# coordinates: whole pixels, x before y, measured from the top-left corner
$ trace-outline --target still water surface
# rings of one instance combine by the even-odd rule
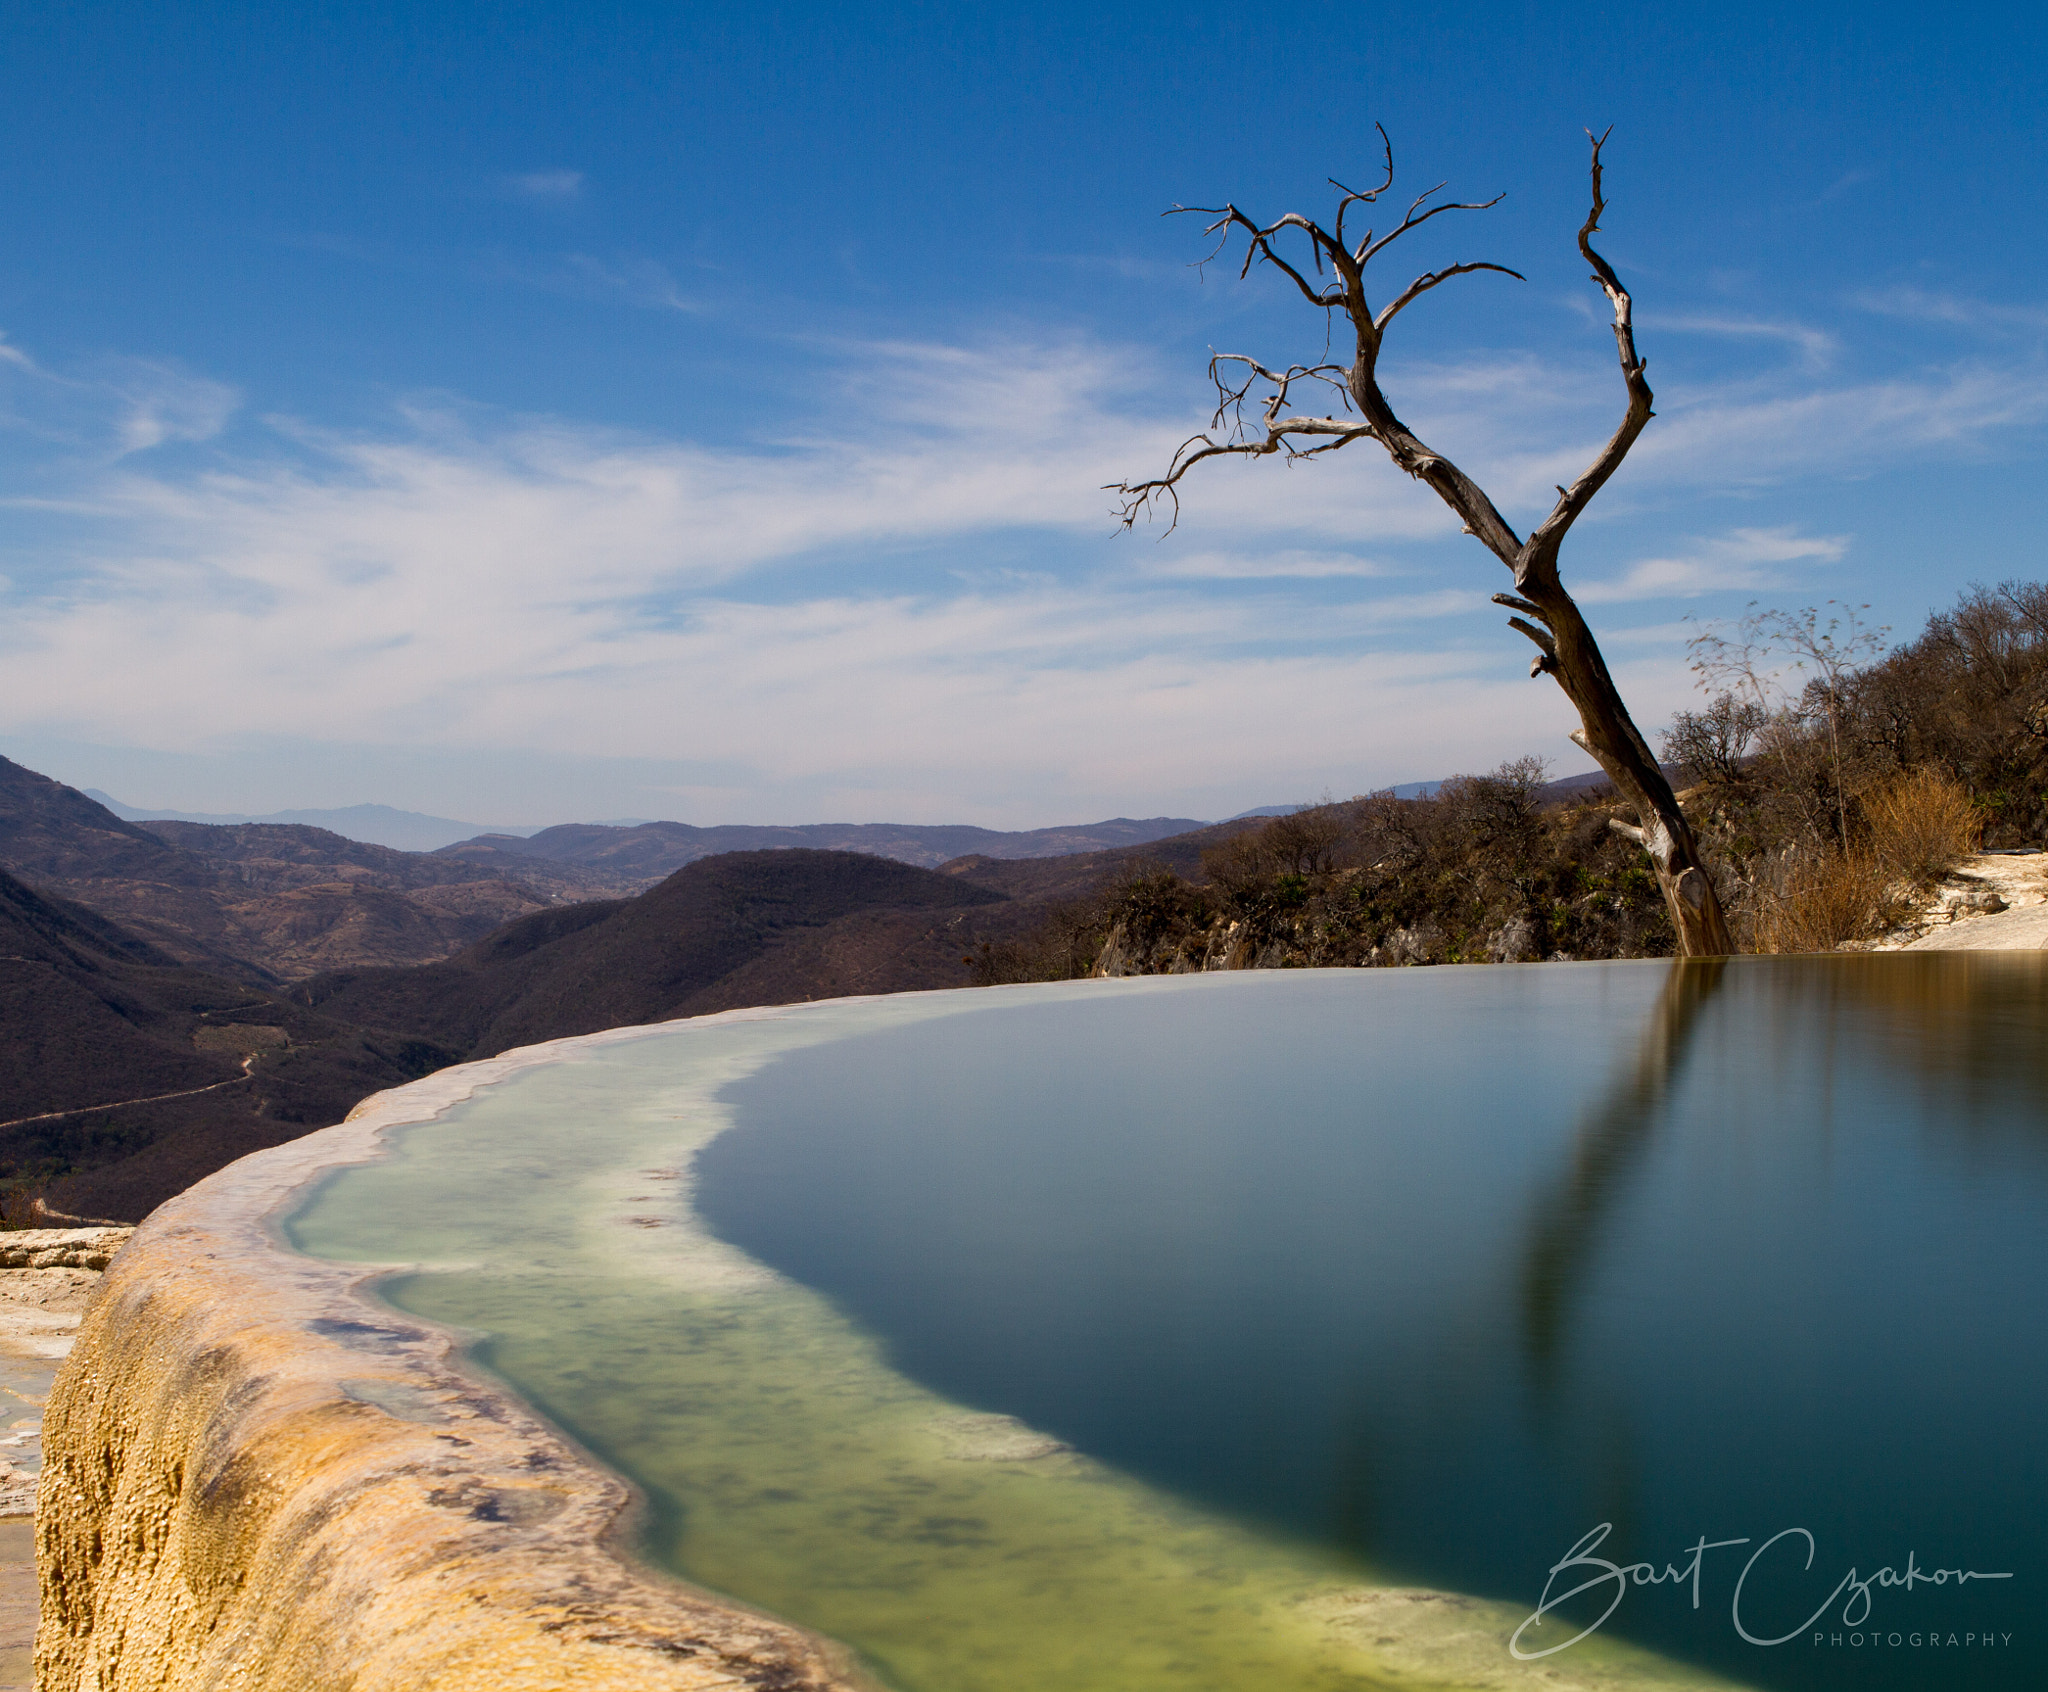
[[[291,1226],[301,1248],[344,1259],[430,1264],[386,1286],[396,1304],[477,1334],[473,1355],[646,1491],[649,1558],[847,1641],[903,1692],[1433,1685],[2023,1688],[2047,1683],[2048,1445],[2041,1432],[2048,1308],[2048,973],[2034,956],[1940,955],[1239,975],[935,995],[798,1009],[770,1021],[678,1026],[509,1081],[325,1185]],[[1606,1523],[1585,1557],[1685,1571],[1700,1540],[1698,1584],[1632,1584],[1598,1634],[1523,1665],[1506,1648],[1557,1563]],[[1568,1641],[1617,1593],[1588,1562],[1552,1585],[1596,1584],[1520,1637],[1529,1652]],[[1908,1563],[1940,1583],[1835,1588]]]

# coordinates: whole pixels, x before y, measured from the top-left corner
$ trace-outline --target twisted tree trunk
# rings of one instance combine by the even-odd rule
[[[1589,629],[1570,596],[1560,587],[1536,601],[1544,610],[1554,640],[1556,680],[1579,711],[1582,727],[1571,738],[1594,758],[1639,819],[1633,828],[1616,820],[1614,825],[1642,845],[1655,867],[1682,956],[1722,956],[1735,951],[1726,919],[1694,836],[1667,778],[1628,714]]]
[[[1377,382],[1377,362],[1389,323],[1420,295],[1454,276],[1485,270],[1521,278],[1507,267],[1483,262],[1461,263],[1419,276],[1375,315],[1366,298],[1364,270],[1390,243],[1442,211],[1486,209],[1497,202],[1428,204],[1437,189],[1418,197],[1391,233],[1348,241],[1345,222],[1355,206],[1373,204],[1393,183],[1392,145],[1386,145],[1385,180],[1371,191],[1342,188],[1333,231],[1295,213],[1263,226],[1234,207],[1172,209],[1214,215],[1209,233],[1246,231],[1248,243],[1240,276],[1257,260],[1280,269],[1312,305],[1347,316],[1357,341],[1354,361],[1270,368],[1245,354],[1218,354],[1209,367],[1220,398],[1210,431],[1187,440],[1159,479],[1117,485],[1126,528],[1164,497],[1178,513],[1178,483],[1197,463],[1219,456],[1315,456],[1366,438],[1377,441],[1400,468],[1432,488],[1474,536],[1513,572],[1514,592],[1492,596],[1515,613],[1508,622],[1538,646],[1530,675],[1552,675],[1578,710],[1582,727],[1571,737],[1598,762],[1637,817],[1636,825],[1614,824],[1642,845],[1655,867],[1683,956],[1723,955],[1734,950],[1728,926],[1693,833],[1658,762],[1629,715],[1589,627],[1558,576],[1558,551],[1572,524],[1622,461],[1652,415],[1653,396],[1633,340],[1631,297],[1591,241],[1603,212],[1601,137],[1591,137],[1591,208],[1577,242],[1612,308],[1614,333],[1628,399],[1625,417],[1598,455],[1524,541],[1480,487],[1399,420]],[[1289,413],[1292,389],[1302,383],[1323,385],[1342,397],[1347,416]],[[1336,279],[1315,283],[1275,250],[1274,240],[1291,228],[1307,238],[1319,280],[1329,267]],[[1248,428],[1243,411],[1248,400],[1263,412]]]

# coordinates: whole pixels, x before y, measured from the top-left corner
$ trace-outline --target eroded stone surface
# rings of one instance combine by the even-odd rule
[[[862,1685],[837,1649],[798,1630],[630,1567],[604,1548],[633,1499],[621,1481],[593,1467],[520,1406],[456,1370],[447,1336],[360,1296],[365,1273],[301,1257],[277,1242],[270,1221],[321,1170],[373,1156],[383,1127],[427,1118],[483,1085],[573,1048],[632,1036],[621,1030],[469,1064],[366,1102],[347,1124],[241,1160],[155,1212],[114,1260],[52,1393],[36,1529],[43,1584],[36,1673],[45,1692],[170,1692],[225,1686],[286,1692],[538,1692],[547,1688],[824,1690]]]
[[[0,1233],[0,1270],[70,1268],[103,1271],[115,1253],[135,1231],[127,1226],[92,1226],[86,1227],[17,1230]]]
[[[0,1692],[30,1692],[33,1684],[33,1643],[39,1607],[33,1520],[40,1455],[41,1416],[54,1370],[70,1347],[80,1315],[101,1278],[96,1270],[60,1267],[0,1269]]]
[[[0,1521],[0,1692],[29,1692],[33,1685],[33,1642],[36,1626],[36,1587],[33,1575],[33,1525],[25,1518]]]
[[[102,1278],[98,1271],[73,1267],[0,1269],[0,1354],[23,1359],[39,1359],[53,1365],[67,1355],[91,1294]],[[11,1513],[0,1503],[0,1515]]]

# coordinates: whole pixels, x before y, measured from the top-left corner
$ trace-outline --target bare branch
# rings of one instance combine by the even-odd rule
[[[1291,458],[1304,458],[1340,447],[1373,433],[1369,425],[1335,418],[1294,417],[1269,420],[1264,440],[1218,442],[1205,434],[1191,437],[1178,449],[1165,475],[1139,483],[1104,484],[1104,489],[1124,496],[1125,502],[1119,511],[1121,527],[1128,529],[1164,495],[1172,496],[1175,514],[1167,532],[1171,533],[1178,520],[1177,485],[1196,464],[1220,456],[1258,457],[1284,453]],[[1294,448],[1291,440],[1296,436],[1329,437],[1319,446],[1303,450]],[[1199,450],[1187,450],[1201,442]]]
[[[1608,822],[1609,828],[1629,839],[1639,846],[1647,846],[1647,838],[1644,830],[1617,817],[1609,817]]]
[[[1558,577],[1557,558],[1565,533],[1626,455],[1651,417],[1653,397],[1633,340],[1632,300],[1593,242],[1606,208],[1602,152],[1606,136],[1591,136],[1591,206],[1578,238],[1580,250],[1609,302],[1628,404],[1623,421],[1583,475],[1558,491],[1556,507],[1524,542],[1479,485],[1401,422],[1378,383],[1378,360],[1393,320],[1424,293],[1455,276],[1490,271],[1520,279],[1523,273],[1500,264],[1470,260],[1420,274],[1375,315],[1367,301],[1364,267],[1393,242],[1444,211],[1488,209],[1501,201],[1434,203],[1442,184],[1415,198],[1390,234],[1368,231],[1353,245],[1347,218],[1357,206],[1374,204],[1393,185],[1393,151],[1382,127],[1386,180],[1362,192],[1330,179],[1339,199],[1332,232],[1296,213],[1264,226],[1232,206],[1207,209],[1218,255],[1241,228],[1248,239],[1239,275],[1264,261],[1282,269],[1306,301],[1326,311],[1324,362],[1274,369],[1244,355],[1215,355],[1210,367],[1219,402],[1208,432],[1182,443],[1162,477],[1117,485],[1124,528],[1168,501],[1179,515],[1178,484],[1209,458],[1280,456],[1288,462],[1336,451],[1361,438],[1375,439],[1401,471],[1427,484],[1483,545],[1514,572],[1514,593],[1492,596],[1536,650],[1529,673],[1553,676],[1577,709],[1581,726],[1570,738],[1600,765],[1640,825],[1620,825],[1654,860],[1681,953],[1691,956],[1725,955],[1733,943],[1691,830],[1662,769],[1627,711],[1592,630]],[[1338,388],[1355,417],[1288,415],[1293,387],[1306,380]],[[1342,307],[1355,337],[1356,357],[1345,367],[1328,361],[1335,309]],[[1295,229],[1310,241],[1312,267],[1288,261],[1275,244]],[[1247,403],[1261,407],[1255,423],[1244,418]]]
[[[1550,620],[1548,614],[1539,606],[1510,594],[1497,592],[1490,596],[1493,603],[1517,611],[1546,623]]]
[[[1378,188],[1363,192],[1350,190],[1334,178],[1329,178],[1331,185],[1337,188],[1342,196],[1335,218],[1336,242],[1342,248],[1345,244],[1344,219],[1350,206],[1361,203],[1372,204],[1393,184],[1394,170],[1391,142],[1383,125],[1375,123],[1384,147],[1384,180]],[[1364,242],[1370,243],[1372,233],[1368,231]]]
[[[1287,228],[1297,228],[1309,237],[1317,274],[1321,275],[1325,256],[1337,262],[1346,256],[1341,245],[1317,224],[1298,213],[1287,214],[1268,227],[1259,224],[1232,203],[1220,208],[1176,205],[1161,215],[1197,213],[1217,219],[1204,230],[1205,234],[1222,233],[1218,244],[1199,264],[1211,263],[1222,251],[1235,227],[1244,229],[1249,239],[1239,276],[1242,280],[1257,259],[1281,269],[1312,304],[1328,309],[1344,303],[1344,289],[1340,283],[1318,289],[1297,268],[1279,254],[1272,244],[1274,237]]]
[[[1613,311],[1613,329],[1629,403],[1624,418],[1594,461],[1568,489],[1563,489],[1551,513],[1530,536],[1529,556],[1517,572],[1517,586],[1528,586],[1533,576],[1554,576],[1557,550],[1571,525],[1618,467],[1653,415],[1653,396],[1633,339],[1631,297],[1610,265],[1591,244],[1605,209],[1601,152],[1610,130],[1597,137],[1587,132],[1591,147],[1591,210],[1577,237],[1581,254],[1593,268],[1593,278],[1607,296]]]
[[[1350,256],[1361,269],[1402,235],[1444,212],[1459,210],[1487,210],[1506,197],[1503,193],[1486,202],[1466,203],[1447,203],[1431,207],[1417,216],[1417,209],[1445,185],[1441,183],[1417,198],[1401,224],[1387,235],[1374,242],[1361,242],[1357,251]]]
[[[1300,380],[1317,380],[1332,388],[1349,403],[1348,388],[1339,378],[1346,374],[1343,367],[1332,364],[1290,367],[1286,372],[1274,372],[1245,354],[1212,354],[1209,373],[1220,398],[1210,426],[1221,427],[1227,414],[1231,417],[1234,436],[1243,430],[1242,408],[1256,382],[1263,380],[1273,387],[1264,404],[1265,420],[1269,426],[1287,402],[1292,384]],[[1243,383],[1234,387],[1223,379],[1217,366],[1227,363],[1242,364],[1248,372]]]
[[[1481,261],[1455,264],[1439,272],[1429,272],[1412,282],[1404,292],[1382,310],[1374,321],[1374,328],[1382,333],[1397,314],[1421,294],[1455,276],[1481,271],[1491,271],[1507,275],[1519,280],[1527,280],[1521,273],[1503,265]]]

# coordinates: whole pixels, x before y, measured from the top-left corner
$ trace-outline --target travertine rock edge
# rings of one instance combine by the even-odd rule
[[[458,1369],[450,1337],[361,1296],[368,1273],[307,1258],[285,1247],[274,1226],[295,1195],[325,1170],[375,1158],[384,1129],[425,1120],[517,1070],[651,1031],[626,1029],[551,1043],[451,1069],[364,1101],[344,1124],[238,1161],[154,1212],[113,1259],[48,1404],[37,1532],[42,1591],[35,1671],[41,1692],[259,1692],[542,1692],[542,1688],[846,1690],[866,1684],[838,1647],[781,1623],[635,1568],[605,1549],[633,1496],[515,1401]],[[776,1016],[773,1010],[729,1012],[703,1023]]]
[[[0,1269],[74,1268],[104,1271],[113,1255],[135,1232],[127,1226],[91,1226],[87,1227],[19,1230],[0,1233]]]

